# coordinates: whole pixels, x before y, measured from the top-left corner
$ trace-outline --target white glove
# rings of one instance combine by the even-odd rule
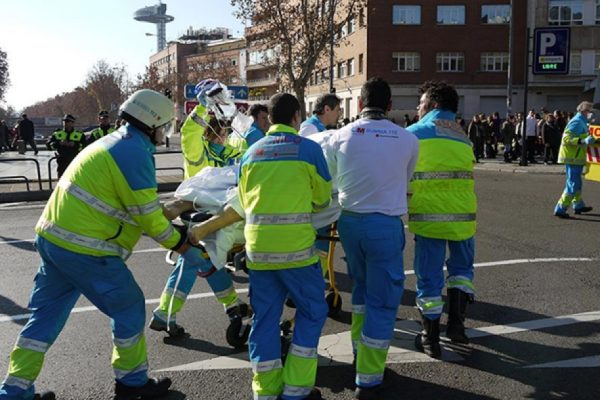
[[[596,140],[592,135],[588,136],[584,139],[581,142],[588,146],[593,144],[597,141]]]

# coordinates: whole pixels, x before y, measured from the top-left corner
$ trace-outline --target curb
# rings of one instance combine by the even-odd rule
[[[483,166],[475,166],[474,169],[478,171],[498,172],[526,174],[527,173],[531,174],[554,175],[565,175],[565,170],[536,170],[535,167],[528,167],[516,166],[512,167],[509,165],[503,166],[497,165],[485,167]]]

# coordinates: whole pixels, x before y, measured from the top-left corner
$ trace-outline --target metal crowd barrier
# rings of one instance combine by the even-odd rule
[[[38,160],[34,158],[0,158],[0,162],[30,161],[35,163],[36,165],[37,178],[39,186],[39,190],[41,191],[43,190],[42,186],[42,182],[40,166]],[[0,177],[0,180],[5,180],[19,178],[24,178],[27,186],[27,190],[30,191],[29,183],[29,179],[24,176],[10,176],[6,177]],[[8,182],[3,182],[6,183]]]

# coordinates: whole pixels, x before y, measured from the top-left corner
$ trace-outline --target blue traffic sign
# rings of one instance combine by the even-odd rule
[[[196,91],[195,86],[197,85],[191,84],[186,84],[184,88],[185,90],[185,98],[189,100],[191,100],[195,99],[197,94]]]
[[[248,98],[248,87],[246,86],[228,86],[228,89],[231,93],[234,99],[240,99],[247,100]]]
[[[569,73],[570,51],[570,28],[566,27],[548,27],[544,28],[535,28],[534,34],[533,74],[542,75],[556,75]]]

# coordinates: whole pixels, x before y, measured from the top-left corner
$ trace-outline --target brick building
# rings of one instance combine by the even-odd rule
[[[427,0],[399,1],[369,0],[364,15],[360,15],[339,35],[343,37],[343,42],[335,51],[334,85],[337,93],[343,100],[344,117],[352,117],[358,113],[358,98],[360,94],[360,85],[368,78],[378,76],[387,80],[392,86],[393,109],[414,112],[418,101],[417,87],[426,80],[445,80],[456,85],[461,99],[458,112],[468,117],[477,112],[506,112],[510,7],[508,0]],[[526,23],[526,1],[515,1],[514,23],[515,33],[513,68],[513,92],[517,93],[515,100],[522,97],[522,87],[524,79],[525,41],[517,39],[525,37]],[[327,81],[328,75],[326,66],[316,73],[308,90],[307,102],[309,111],[317,95],[328,91]]]

